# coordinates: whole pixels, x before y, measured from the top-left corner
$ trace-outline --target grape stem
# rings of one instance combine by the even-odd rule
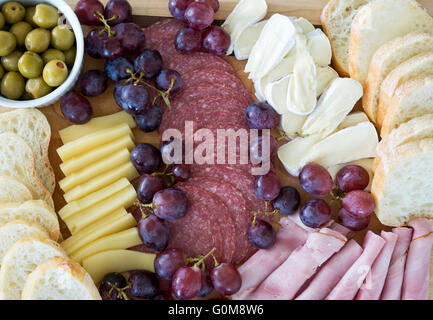
[[[99,10],[96,10],[94,16],[98,18],[104,25],[104,30],[102,30],[100,34],[104,33],[103,32],[103,31],[107,31],[108,38],[116,35],[116,32],[112,30],[112,29],[107,22],[117,19],[118,17],[117,15],[113,15],[111,18],[107,19],[104,16]]]
[[[257,222],[257,217],[259,214],[263,214],[267,216],[274,216],[280,214],[280,209],[275,209],[272,211],[268,211],[269,202],[267,201],[265,201],[265,210],[260,210],[254,211],[256,210],[251,210],[250,213],[254,215],[252,223],[253,227],[255,227]]]
[[[168,169],[171,167],[168,165],[166,165],[164,169],[162,171],[158,171],[151,174],[153,176],[157,176],[162,177],[162,178],[169,188],[175,184],[175,179],[172,172],[168,172]],[[167,181],[166,177],[170,179],[170,181]]]
[[[146,219],[147,218],[152,214],[154,214],[154,210],[153,210],[156,206],[154,203],[146,204],[141,203],[139,200],[136,200],[133,204],[139,208],[142,215],[142,219]],[[143,208],[145,208],[149,209],[149,214],[144,211]]]
[[[114,289],[115,290],[117,291],[117,298],[120,298],[124,300],[130,300],[125,292],[127,289],[131,288],[131,284],[130,283],[126,286],[123,288],[119,288],[115,285],[110,282],[108,282],[109,286],[111,287],[109,291],[109,293],[110,297]]]
[[[215,267],[219,265],[214,253],[216,250],[215,246],[210,252],[203,256],[204,255],[200,255],[196,258],[187,258],[187,263],[192,263],[194,262],[193,268],[201,268],[202,272],[205,272],[205,266],[204,262],[208,257],[212,256],[214,260],[215,266]]]

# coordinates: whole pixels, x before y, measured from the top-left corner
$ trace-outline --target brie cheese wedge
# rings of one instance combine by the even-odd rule
[[[321,67],[317,68],[317,97],[319,97],[325,90],[333,80],[339,77],[338,73],[332,68],[328,66],[324,67]]]
[[[353,126],[354,126],[362,122],[369,122],[368,116],[363,112],[355,112],[351,114],[350,114],[344,118],[344,119],[337,128],[337,131]]]
[[[313,58],[316,64],[317,65],[323,67],[330,65],[332,56],[332,52],[330,42],[328,38],[325,34],[321,29],[315,29],[315,30],[307,34],[307,40],[308,47]]]
[[[287,136],[292,138],[297,136],[300,135],[302,127],[307,118],[307,116],[297,115],[290,112],[285,112],[287,113],[282,114],[280,122],[280,127],[284,132]]]
[[[315,30],[315,28],[313,24],[305,18],[303,17],[292,17],[293,19],[296,23],[302,30],[302,33],[307,34]]]
[[[269,104],[273,107],[276,112],[281,115],[287,112],[287,96],[288,84],[292,76],[293,75],[288,75],[280,80],[270,83],[266,86],[265,91],[265,98]]]
[[[265,24],[266,24],[267,20],[265,20],[260,22],[256,23],[245,28],[238,38],[234,44],[234,51],[235,57],[239,60],[243,60],[248,59],[251,51],[254,45],[258,40],[263,29]]]

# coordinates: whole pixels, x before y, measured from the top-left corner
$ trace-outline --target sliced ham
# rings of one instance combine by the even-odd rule
[[[242,278],[242,286],[240,290],[236,295],[232,296],[232,299],[237,300],[245,299],[257,286],[277,268],[283,263],[294,250],[305,243],[309,234],[297,225],[292,219],[286,217],[279,220],[281,228],[278,232],[275,244],[272,248],[265,250],[259,250],[244,263],[238,270]]]
[[[323,228],[318,232],[313,232],[309,234],[307,241],[303,246],[295,250],[280,267],[279,267],[249,296],[247,298],[253,300],[289,300],[294,298],[296,294],[303,284],[315,274],[318,268],[343,247],[348,238],[333,230],[328,228]]]
[[[389,268],[392,256],[398,237],[395,233],[382,231],[380,236],[386,241],[385,245],[376,259],[371,269],[370,274],[367,278],[367,280],[359,291],[356,297],[356,300],[379,300],[383,289],[386,278]]]
[[[406,260],[409,247],[412,237],[412,228],[407,228],[402,227],[400,228],[395,228],[391,231],[398,236],[397,242],[392,256],[390,265],[381,297],[381,300],[400,300],[405,268]]]
[[[350,240],[341,251],[334,255],[321,269],[314,277],[308,286],[295,300],[323,300],[330,292],[344,275],[346,272],[359,257],[362,253],[362,248],[355,240]]]
[[[334,221],[333,221],[331,225],[330,224],[330,228],[340,233],[348,238],[352,238],[354,234],[354,232],[346,227]]]
[[[417,219],[412,221],[408,224],[414,229],[406,264],[403,284],[402,295],[403,300],[428,300],[429,278],[430,262],[433,243],[433,220],[425,219]]]
[[[368,230],[363,243],[363,252],[361,255],[344,275],[342,278],[326,298],[328,300],[353,300],[362,284],[363,284],[375,260],[380,253],[385,244],[385,240],[379,236]]]

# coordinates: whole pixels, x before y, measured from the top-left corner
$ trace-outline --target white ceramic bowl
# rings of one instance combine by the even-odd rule
[[[65,1],[61,0],[15,0],[22,4],[26,7],[35,5],[41,3],[45,3],[50,4],[58,8],[61,13],[72,28],[75,35],[77,51],[74,65],[71,71],[69,69],[69,75],[66,81],[60,86],[47,95],[38,99],[23,101],[19,101],[7,99],[0,95],[0,106],[11,108],[30,108],[47,106],[59,100],[65,94],[72,89],[78,79],[82,68],[84,56],[84,43],[83,32],[79,21],[73,10]],[[7,2],[11,0],[0,0],[0,6]]]

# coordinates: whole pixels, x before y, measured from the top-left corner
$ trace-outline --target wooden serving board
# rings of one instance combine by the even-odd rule
[[[56,151],[62,144],[61,139],[58,132],[62,129],[71,125],[62,115],[59,102],[47,107],[40,109],[46,116],[51,126],[52,136],[49,151],[50,160],[56,175],[56,182],[65,177],[59,167],[61,161]],[[271,12],[276,12],[299,16],[303,16],[311,20],[315,23],[319,23],[320,12],[327,0],[301,1],[303,0],[267,0],[268,4],[270,8]],[[168,0],[128,0],[133,6],[133,12],[137,17],[140,24],[144,27],[168,15],[167,4]],[[94,117],[102,116],[112,114],[120,110],[113,98],[113,90],[114,84],[110,81],[109,89],[102,95],[95,98],[89,98],[93,108]],[[275,169],[280,178],[282,185],[285,186],[289,185],[297,188],[301,194],[302,204],[314,198],[308,194],[299,186],[298,179],[287,173],[278,159],[274,160]],[[240,78],[251,92],[254,93],[253,83],[248,79],[247,75],[244,71],[245,61],[238,61],[232,56],[227,58]],[[138,129],[134,129],[136,143],[150,143],[160,148],[160,140],[157,132],[149,133],[144,133]],[[103,70],[105,61],[101,60],[97,60],[86,55],[83,70],[83,72],[92,69],[96,69]],[[55,205],[57,211],[63,207],[66,203],[63,197],[63,193],[57,184],[53,197]],[[220,0],[221,6],[221,13],[220,18],[226,17],[237,1],[235,0]],[[389,228],[381,224],[373,214],[369,229],[379,234],[381,230],[389,230]],[[431,271],[430,288],[430,298],[433,299],[433,267]],[[356,233],[355,239],[361,243],[366,231]],[[62,232],[66,238],[70,234],[63,224]],[[0,106],[0,113],[9,111],[11,110]],[[78,0],[67,0],[74,7]],[[430,0],[430,6],[433,10],[433,1]],[[359,105],[357,109],[361,109]],[[334,215],[336,211],[334,207]]]

